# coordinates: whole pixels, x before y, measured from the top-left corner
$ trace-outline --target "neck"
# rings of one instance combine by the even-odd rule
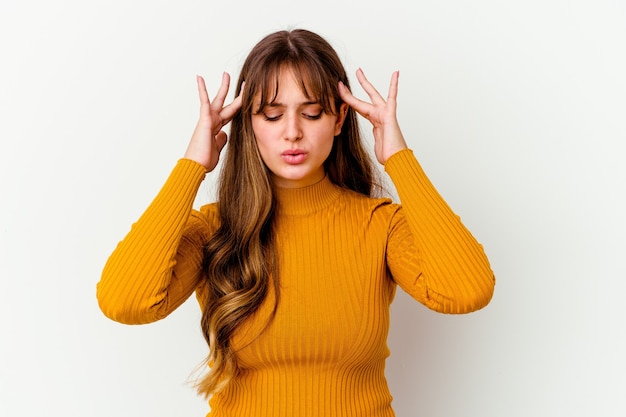
[[[297,188],[292,188],[276,187],[277,207],[277,213],[287,215],[302,215],[309,214],[328,207],[334,203],[342,192],[341,188],[333,184],[327,176],[314,184],[305,187]]]

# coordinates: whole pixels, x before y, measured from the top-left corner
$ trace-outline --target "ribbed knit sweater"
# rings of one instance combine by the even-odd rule
[[[397,285],[428,308],[445,313],[467,313],[486,306],[492,295],[495,281],[483,249],[448,206],[430,182],[409,149],[393,155],[385,165],[401,200],[401,206],[388,199],[372,199],[334,185],[328,178],[303,189],[278,189],[276,235],[281,295],[276,316],[266,328],[274,296],[272,292],[256,314],[239,328],[233,340],[242,373],[210,399],[210,417],[386,417],[394,415],[384,372],[385,360],[389,353],[386,341],[389,325],[389,308]],[[195,291],[202,308],[205,277],[201,274],[202,248],[218,226],[219,219],[216,204],[209,204],[196,211],[192,206],[198,189],[205,176],[205,168],[190,160],[180,159],[159,194],[109,258],[97,288],[97,294],[101,310],[113,320],[131,324],[148,323],[164,318],[181,304]]]

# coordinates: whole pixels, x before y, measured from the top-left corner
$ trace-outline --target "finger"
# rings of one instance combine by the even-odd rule
[[[368,118],[369,114],[370,114],[372,105],[359,99],[354,96],[342,82],[339,82],[339,92],[340,96],[347,104],[364,117]]]
[[[358,81],[362,87],[371,99],[372,103],[376,104],[377,103],[384,102],[384,100],[380,93],[376,89],[369,81],[366,77],[362,69],[360,67],[356,73]]]
[[[239,94],[239,96],[242,96],[246,85],[246,83],[244,80],[241,84]]]
[[[351,103],[357,100],[357,98],[353,96],[351,92],[345,85],[342,81],[338,81],[338,90],[339,94],[343,101],[351,105]]]
[[[215,134],[215,142],[219,153],[220,152],[221,152],[227,141],[227,135],[222,129],[221,132],[220,130],[216,136]]]
[[[228,92],[230,83],[230,76],[227,72],[223,72],[221,84],[215,97],[213,103],[214,108],[222,108]]]
[[[222,120],[223,125],[224,125],[231,121],[235,114],[241,109],[242,103],[242,99],[241,94],[234,99],[232,103],[222,108],[220,112],[220,117]]]
[[[388,94],[387,100],[389,101],[391,100],[396,101],[397,97],[398,89],[399,71],[393,71],[391,79]]]
[[[200,102],[202,106],[211,104],[210,103],[207,91],[205,82],[203,77],[199,75],[196,75],[196,79],[197,83],[198,91]]]

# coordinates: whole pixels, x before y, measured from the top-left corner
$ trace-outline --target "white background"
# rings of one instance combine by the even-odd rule
[[[322,33],[336,48],[351,75],[360,66],[381,91],[386,91],[391,71],[400,69],[399,119],[406,137],[436,186],[485,247],[498,280],[494,300],[485,310],[466,316],[438,316],[399,293],[393,308],[388,377],[398,417],[626,416],[625,265],[624,142],[626,138],[626,6],[622,0],[473,0],[392,0],[373,2],[244,0],[239,2],[139,0],[78,1],[0,0],[0,416],[204,416],[209,408],[185,382],[206,353],[195,299],[162,322],[144,326],[126,326],[109,321],[98,310],[94,289],[107,256],[154,196],[186,146],[198,114],[194,74],[204,74],[213,93],[224,69],[236,77],[247,51],[264,35],[280,28],[303,27]],[[199,202],[212,200],[211,175],[199,196]]]

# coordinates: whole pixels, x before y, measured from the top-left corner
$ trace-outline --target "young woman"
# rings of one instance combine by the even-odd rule
[[[443,313],[466,313],[485,307],[493,294],[494,278],[484,251],[440,196],[407,146],[396,119],[397,71],[392,75],[387,99],[382,97],[359,69],[356,76],[371,102],[360,101],[351,94],[348,79],[336,52],[323,38],[307,30],[271,33],[254,47],[242,67],[233,102],[225,106],[230,80],[226,73],[214,99],[210,101],[202,77],[197,77],[201,113],[184,158],[180,159],[159,194],[111,255],[96,290],[101,309],[109,318],[125,323],[148,323],[164,318],[195,292],[203,313],[201,325],[210,348],[208,358],[209,371],[198,384],[199,393],[210,396],[211,416],[333,416],[394,416],[384,372],[390,306],[397,285],[427,307]],[[360,138],[356,112],[372,123],[376,158],[395,184],[402,206],[375,196],[375,169]],[[219,182],[218,201],[195,211],[192,206],[201,181],[215,168],[228,142]],[[230,139],[222,129],[230,122]]]

